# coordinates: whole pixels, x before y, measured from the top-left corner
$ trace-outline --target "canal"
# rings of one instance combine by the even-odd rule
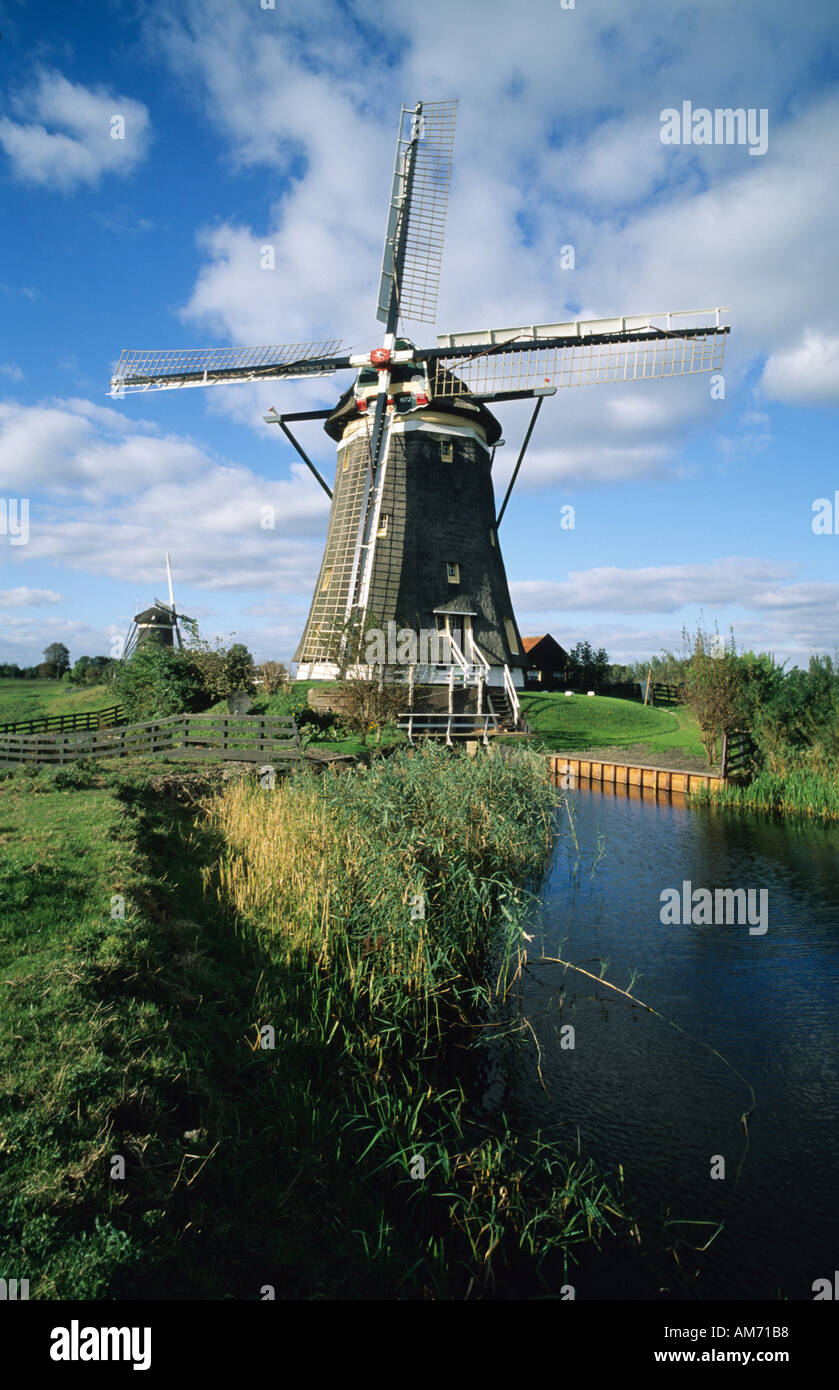
[[[539,1042],[543,1088],[534,1041],[492,1051],[485,1078],[484,1105],[502,1109],[520,1132],[541,1131],[574,1143],[607,1174],[623,1168],[625,1193],[639,1215],[640,1247],[631,1257],[617,1249],[584,1261],[574,1280],[578,1298],[655,1298],[748,1300],[813,1299],[812,1283],[839,1268],[839,1087],[839,829],[689,808],[683,801],[582,784],[568,792],[576,845],[566,810],[559,812],[560,841],[533,926],[521,1001]],[[662,921],[662,893],[676,889],[679,901],[699,888],[766,891],[766,930],[750,931],[749,922]],[[664,1017],[654,1016],[592,979],[539,958],[558,956],[626,990],[637,971],[631,993]],[[704,1245],[722,1220],[724,1227],[703,1254],[689,1248]]]

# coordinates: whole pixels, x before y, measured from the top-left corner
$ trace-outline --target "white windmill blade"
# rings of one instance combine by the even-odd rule
[[[483,329],[462,333],[438,335],[437,340],[439,348],[476,347],[520,342],[525,346],[530,340],[574,339],[591,338],[600,335],[630,335],[653,331],[667,333],[678,332],[680,328],[707,328],[712,318],[714,328],[721,328],[721,316],[729,312],[728,307],[714,307],[707,309],[684,311],[661,311],[649,314],[584,320],[574,320],[542,325],[530,325],[500,329]],[[704,321],[701,325],[674,325],[674,319],[700,319]]]
[[[109,395],[118,397],[131,392],[194,386],[208,386],[233,382],[311,376],[327,376],[350,364],[349,358],[338,355],[340,339],[316,342],[253,347],[170,350],[127,350],[122,353],[111,378]]]
[[[536,389],[625,382],[721,370],[729,327],[720,323],[724,308],[700,311],[681,311],[662,314],[491,330],[441,336],[439,348],[428,355],[430,391],[436,395],[470,394],[478,397],[521,393]],[[673,327],[671,321],[691,317],[714,317],[712,324]]]
[[[173,613],[175,612],[175,605],[174,601],[172,577],[170,559],[168,551],[165,555],[170,607]]]
[[[388,333],[395,332],[399,318],[435,323],[454,136],[456,101],[418,103],[415,109],[402,107],[376,317],[386,324]]]

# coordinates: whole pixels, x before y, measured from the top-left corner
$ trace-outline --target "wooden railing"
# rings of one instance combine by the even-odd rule
[[[0,735],[16,733],[58,732],[97,729],[111,726],[124,720],[124,708],[120,705],[115,705],[104,709],[63,714],[36,716],[31,719],[0,724]]]
[[[445,737],[446,744],[452,746],[453,738],[472,738],[481,737],[484,744],[488,743],[488,731],[498,732],[498,722],[494,713],[433,713],[406,711],[398,716],[399,728],[407,733],[409,742],[413,744],[416,736],[423,736],[435,738]]]
[[[302,760],[301,739],[295,722],[290,716],[203,714],[183,714],[142,723],[82,732],[54,734],[0,734],[0,767],[22,763],[63,764],[82,758],[144,756],[173,751],[179,759],[259,761],[268,764]]]

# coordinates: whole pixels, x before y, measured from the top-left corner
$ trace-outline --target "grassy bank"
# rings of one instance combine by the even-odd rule
[[[765,770],[759,772],[749,784],[744,786],[728,785],[710,792],[705,787],[690,797],[698,804],[710,804],[731,809],[785,817],[799,816],[828,821],[839,821],[839,775],[825,770],[817,771],[802,767],[792,768],[782,773]]]
[[[534,731],[536,745],[549,751],[584,751],[605,748],[639,751],[654,759],[655,753],[677,751],[707,763],[695,718],[687,708],[678,706],[668,709],[645,707],[637,702],[610,697],[577,695],[568,700],[562,692],[526,693],[521,698],[522,711]]]
[[[527,878],[539,873],[549,849],[552,796],[541,761],[527,756],[466,758],[432,748],[351,773],[297,774],[270,791],[211,772],[141,765],[14,772],[0,783],[0,965],[5,984],[0,1005],[0,1264],[6,1277],[30,1278],[32,1298],[259,1298],[266,1284],[283,1298],[468,1297],[559,1289],[572,1248],[622,1224],[618,1204],[595,1173],[577,1158],[496,1127],[478,1130],[471,1117],[468,1082],[489,1027],[509,1024],[494,985],[517,966]]]
[[[0,724],[22,721],[40,716],[64,714],[105,708],[117,703],[113,693],[108,685],[86,686],[78,689],[62,681],[48,680],[0,679]]]

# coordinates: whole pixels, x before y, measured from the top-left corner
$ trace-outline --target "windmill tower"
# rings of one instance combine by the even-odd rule
[[[179,650],[183,648],[183,641],[179,621],[191,622],[187,615],[179,614],[176,610],[173,591],[170,558],[167,552],[166,557],[166,565],[169,595],[169,604],[155,597],[154,602],[150,607],[135,615],[123,646],[123,658],[128,659],[139,646],[151,642],[164,647],[174,648],[176,638]]]
[[[727,332],[719,309],[513,327],[439,336],[434,347],[421,348],[398,333],[402,321],[435,322],[457,103],[451,101],[402,107],[377,309],[384,330],[382,346],[362,355],[342,354],[336,341],[270,347],[122,353],[111,381],[111,393],[326,375],[351,369],[355,379],[332,410],[266,415],[265,420],[279,425],[332,501],[326,543],[307,623],[296,656],[299,678],[332,678],[338,671],[335,645],[350,624],[364,634],[371,624],[416,634],[422,664],[422,633],[442,633],[448,641],[423,666],[423,679],[449,682],[454,665],[465,680],[504,688],[514,699],[527,663],[511,602],[497,535],[544,398],[567,386],[621,382],[720,370]],[[497,509],[492,478],[493,457],[502,429],[488,404],[530,398],[535,405],[506,496]],[[330,489],[291,432],[288,422],[319,419],[338,447],[334,487]]]

